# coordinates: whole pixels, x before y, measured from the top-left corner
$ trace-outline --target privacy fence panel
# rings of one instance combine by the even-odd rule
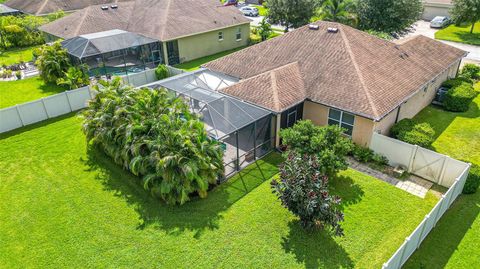
[[[29,102],[18,106],[19,113],[22,120],[23,125],[27,125],[38,122],[43,120],[48,119],[48,116],[43,103],[41,99],[35,101]]]
[[[67,96],[67,100],[70,106],[72,112],[87,107],[88,103],[89,102],[87,101],[91,99],[90,88],[88,87],[84,87],[78,89],[66,92],[65,92]]]
[[[71,112],[70,106],[69,106],[66,94],[56,94],[58,95],[49,96],[44,98],[43,101],[44,103],[49,117],[54,117],[62,115]]]
[[[387,157],[391,165],[401,165],[407,169],[412,173],[430,180],[449,188],[430,212],[425,217],[422,221],[387,262],[383,266],[384,269],[397,269],[402,267],[402,266],[421,244],[455,200],[461,193],[468,175],[470,164],[465,163],[427,149],[412,145],[378,134],[373,134],[370,146],[372,150]]]
[[[3,109],[0,110],[0,133],[19,128],[23,126],[17,106],[7,108]]]

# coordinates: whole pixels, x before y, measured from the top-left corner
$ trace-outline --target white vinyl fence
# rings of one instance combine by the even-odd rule
[[[435,152],[375,133],[373,134],[370,148],[374,151],[387,157],[391,165],[401,165],[407,168],[409,172],[431,180],[443,186],[450,187],[430,212],[425,217],[422,221],[387,262],[383,265],[382,269],[398,269],[403,265],[419,246],[450,206],[461,193],[470,169],[470,164],[465,163]]]
[[[2,133],[45,120],[79,110],[86,107],[88,102],[96,93],[87,86],[76,90],[66,91],[61,93],[11,107],[0,109],[0,133]],[[131,84],[136,87],[157,81],[154,70],[147,70],[142,72],[121,77],[124,82]],[[170,76],[178,75],[186,71],[168,66]]]

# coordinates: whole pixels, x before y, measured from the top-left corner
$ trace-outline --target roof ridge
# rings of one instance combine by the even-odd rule
[[[351,59],[352,62],[357,74],[358,78],[363,89],[367,97],[367,99],[373,111],[372,111],[375,117],[378,117],[379,115],[372,98],[365,84],[364,78],[352,52],[348,38],[346,37],[344,31],[343,33],[344,28],[342,27],[341,26],[341,31],[339,31],[344,42],[346,47],[346,50]]]
[[[167,2],[165,10],[166,10],[164,17],[162,21],[162,29],[160,34],[161,40],[164,40],[165,29],[167,28],[166,26],[168,19],[170,11],[171,1],[173,0],[166,0]]]
[[[274,70],[270,71],[270,76],[272,91],[272,96],[274,103],[273,103],[276,109],[279,110],[280,108],[280,102],[278,94],[278,89],[276,79],[276,74]]]
[[[80,20],[80,22],[77,27],[77,28],[74,33],[75,33],[75,36],[79,36],[79,33],[80,29],[84,22],[87,16],[88,12],[91,8],[92,7],[88,7],[83,10],[83,14]]]
[[[43,14],[41,13],[49,1],[50,0],[44,0],[44,1],[43,3],[35,14],[36,15]]]

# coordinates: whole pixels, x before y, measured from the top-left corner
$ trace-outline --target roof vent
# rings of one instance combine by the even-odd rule
[[[107,10],[110,8],[107,6],[102,6],[101,9],[103,10]]]
[[[327,32],[332,33],[337,33],[338,32],[338,28],[330,27],[328,27],[327,30]]]
[[[112,5],[110,6],[111,8],[112,9],[117,9],[118,7],[118,5],[114,4],[116,5]]]
[[[310,30],[319,30],[319,25],[311,24],[309,24],[308,27]]]

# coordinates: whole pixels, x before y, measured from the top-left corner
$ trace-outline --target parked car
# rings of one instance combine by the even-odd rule
[[[224,6],[232,6],[230,5],[237,6],[238,4],[238,0],[227,0],[224,4]]]
[[[251,16],[251,17],[255,16],[259,16],[259,12],[257,8],[255,7],[246,6],[239,9],[245,16]]]
[[[445,98],[445,96],[449,89],[445,87],[440,87],[437,91],[437,92],[433,101],[432,100],[432,104],[438,105],[442,106]]]
[[[449,23],[449,18],[445,16],[436,16],[430,23],[430,27],[433,28],[442,28],[448,25]]]

